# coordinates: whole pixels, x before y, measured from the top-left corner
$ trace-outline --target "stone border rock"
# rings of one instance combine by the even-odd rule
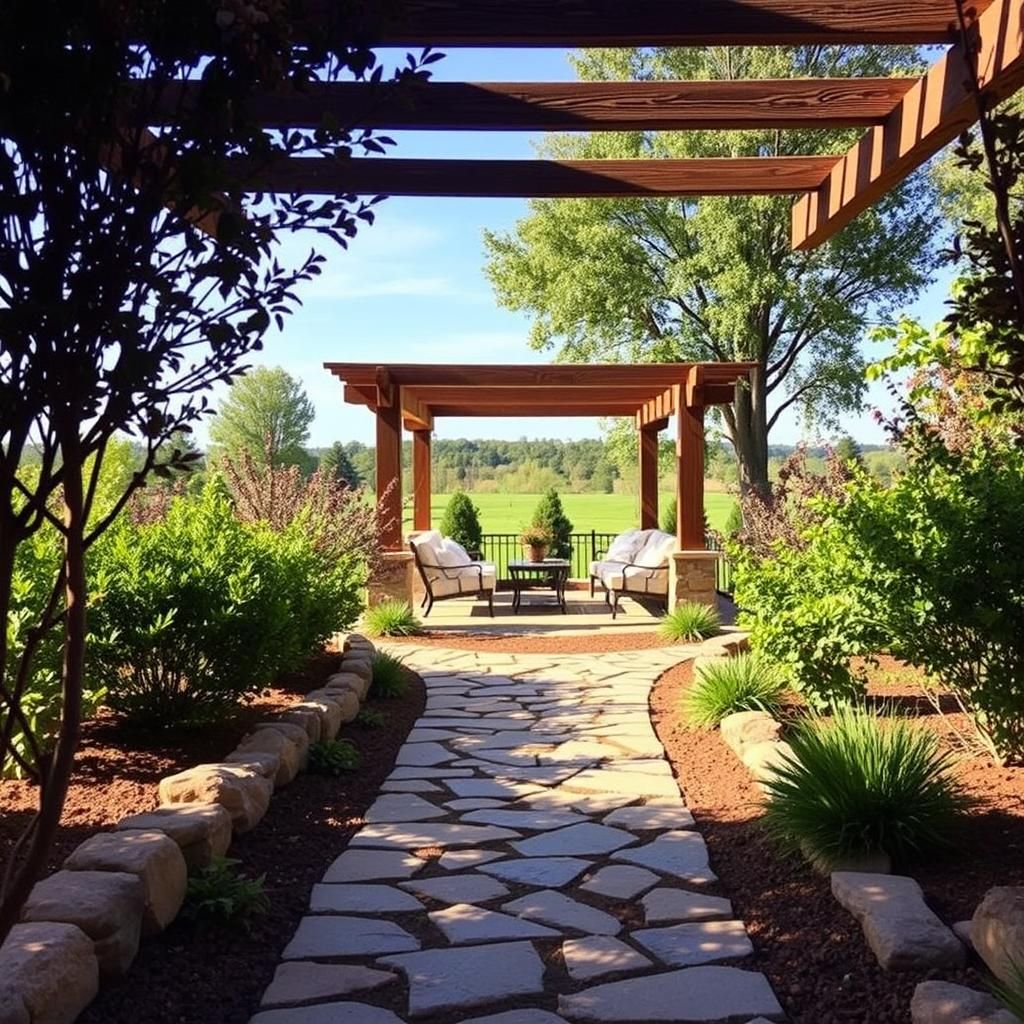
[[[21,918],[0,948],[0,1024],[71,1024],[96,996],[100,981],[125,975],[137,952],[141,936],[160,933],[175,919],[185,899],[188,873],[200,870],[228,850],[233,835],[255,828],[268,809],[272,794],[306,768],[310,743],[334,738],[342,726],[356,718],[369,690],[376,647],[359,633],[340,637],[340,668],[319,688],[285,709],[273,720],[257,724],[222,762],[197,766],[161,780],[158,789],[159,804],[154,810],[121,819],[111,831],[92,835],[68,855],[61,870],[39,882],[32,890]]]

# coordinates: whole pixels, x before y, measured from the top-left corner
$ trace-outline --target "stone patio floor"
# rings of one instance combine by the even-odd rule
[[[403,646],[399,652],[428,686],[427,709],[399,753],[395,767],[346,850],[327,869],[251,1024],[390,1024],[426,1018],[439,1024],[573,1024],[583,1022],[782,1020],[782,1011],[765,976],[741,966],[753,949],[725,894],[717,893],[713,868],[649,721],[647,693],[665,669],[700,652],[697,646],[586,656],[498,654]]]

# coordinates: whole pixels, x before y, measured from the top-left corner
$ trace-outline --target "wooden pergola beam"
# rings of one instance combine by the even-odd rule
[[[340,81],[311,84],[301,90],[265,94],[252,101],[252,113],[264,126],[279,128],[314,128],[330,116],[340,123],[386,130],[459,130],[602,131],[852,127],[882,123],[916,81],[912,78],[774,79],[770,80],[483,83],[427,82],[420,85]],[[164,89],[161,106],[169,119],[200,100],[200,83],[181,82]]]
[[[453,0],[404,0],[393,7],[394,15],[384,26],[375,25],[369,16],[365,28],[374,42],[397,46],[617,46],[798,45],[828,43],[896,43],[917,44],[950,42],[956,16],[954,0],[866,0],[824,3],[820,0],[692,0],[688,3],[659,0]],[[332,0],[313,0],[309,13],[329,20]],[[989,0],[973,0],[978,9],[986,7]]]
[[[442,160],[354,158],[343,160],[320,158],[288,158],[263,168],[249,170],[239,165],[234,170],[247,191],[318,194],[543,198],[580,197],[739,195],[783,195],[817,190],[834,166],[835,157],[793,156],[787,157],[624,160]]]
[[[635,404],[620,402],[605,402],[600,408],[592,407],[569,406],[563,403],[547,404],[540,400],[527,399],[503,406],[496,405],[467,407],[438,405],[431,407],[434,416],[475,418],[484,417],[559,417],[608,416],[634,418],[638,409]]]
[[[792,242],[794,249],[810,249],[826,241],[976,121],[979,114],[970,88],[970,70],[959,45],[942,56],[902,100],[883,125],[874,128],[836,162],[825,180],[793,206]],[[977,21],[979,85],[990,100],[1005,98],[1024,84],[1024,0],[995,0]]]

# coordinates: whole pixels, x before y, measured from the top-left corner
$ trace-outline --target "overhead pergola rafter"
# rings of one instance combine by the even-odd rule
[[[561,197],[694,197],[704,195],[795,195],[791,243],[800,250],[819,246],[968,127],[980,115],[954,0],[673,0],[396,0],[387,6],[368,4],[356,20],[333,0],[310,0],[307,13],[325,34],[352,32],[376,44],[408,46],[655,46],[858,44],[945,44],[950,48],[923,78],[729,81],[517,83],[319,83],[290,92],[256,96],[250,112],[263,126],[280,129],[313,128],[325,119],[370,129],[509,131],[670,131],[866,127],[866,135],[845,154],[681,160],[447,160],[292,158],[263,166],[235,165],[235,179],[247,191],[322,194],[556,198]],[[972,40],[979,50],[977,79],[982,103],[991,104],[1024,85],[1024,0],[969,0]],[[198,82],[183,82],[161,94],[156,118],[172,118],[181,105],[196,102]]]
[[[658,525],[657,434],[667,426],[669,417],[676,417],[678,470],[677,529],[681,550],[698,550],[704,547],[703,504],[704,408],[731,402],[756,368],[756,363],[663,364],[454,365],[326,363],[325,367],[344,385],[344,401],[368,407],[376,416],[376,485],[386,507],[382,543],[394,550],[402,544],[401,436],[403,427],[413,434],[414,529],[430,529],[430,440],[436,417],[591,417],[612,416],[633,418],[638,432],[641,528]]]

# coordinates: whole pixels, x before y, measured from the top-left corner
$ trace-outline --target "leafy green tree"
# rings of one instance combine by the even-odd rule
[[[456,541],[470,552],[479,552],[482,545],[482,534],[478,510],[464,491],[457,490],[450,497],[441,520],[440,531],[443,535]]]
[[[312,468],[311,459],[304,447],[309,438],[309,428],[315,416],[315,410],[300,383],[282,368],[257,367],[233,384],[210,427],[210,435],[214,458],[237,457],[244,451],[260,464],[268,463],[273,466],[297,465],[307,470]]]
[[[849,435],[844,435],[836,444],[834,450],[834,457],[844,464],[848,465],[852,463],[861,466],[865,465],[862,451],[859,445],[853,437]]]
[[[321,454],[319,465],[320,472],[332,479],[343,483],[352,488],[360,487],[362,480],[351,461],[344,445],[340,440],[332,445]]]
[[[860,343],[866,318],[883,319],[914,296],[928,280],[937,218],[930,179],[919,174],[891,192],[828,243],[808,253],[790,250],[791,201],[775,197],[533,201],[529,215],[510,233],[485,232],[489,276],[501,305],[532,314],[531,344],[538,349],[557,349],[559,358],[580,361],[752,361],[759,365],[751,387],[739,390],[733,403],[722,410],[724,432],[737,452],[743,489],[768,490],[768,434],[790,407],[827,425],[842,412],[860,410],[865,384]],[[888,75],[915,71],[918,57],[910,48],[829,47],[780,48],[698,48],[586,51],[574,61],[579,75],[586,80],[780,78],[821,75]],[[598,134],[551,138],[546,155],[569,158],[783,156],[814,151],[842,153],[857,137],[857,131],[837,130]]]
[[[571,536],[574,526],[565,513],[557,491],[553,486],[542,496],[533,514],[532,525],[545,529],[552,538],[550,556],[556,558],[569,558],[571,554]]]

